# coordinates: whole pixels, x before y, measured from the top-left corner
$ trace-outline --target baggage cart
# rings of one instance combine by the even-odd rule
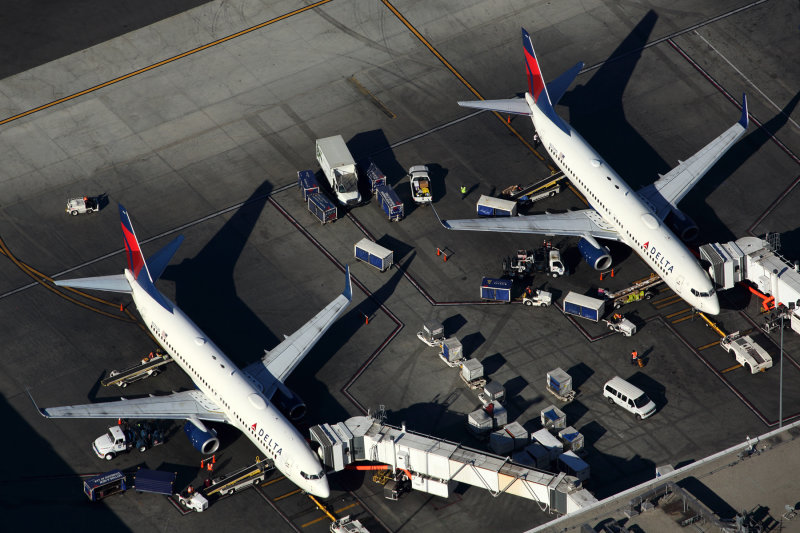
[[[392,188],[386,185],[380,185],[375,188],[374,192],[378,202],[390,221],[400,221],[404,216],[404,205]]]
[[[307,209],[323,224],[337,220],[337,209],[330,200],[320,193],[309,195],[307,201]]]
[[[582,482],[588,480],[590,476],[590,468],[588,464],[579,457],[573,451],[568,451],[559,455],[558,462],[560,469],[565,472],[576,477]]]
[[[174,491],[173,486],[177,474],[174,472],[170,472],[140,468],[134,475],[134,487],[137,492],[149,492],[167,495],[172,495]]]
[[[442,350],[439,356],[451,367],[457,367],[464,360],[463,353],[463,348],[461,343],[455,336],[447,339],[442,342]]]
[[[126,477],[120,470],[113,470],[100,475],[85,480],[83,485],[85,493],[90,501],[98,501],[108,496],[126,491],[127,490]]]
[[[369,264],[383,272],[392,266],[393,262],[393,252],[366,238],[364,238],[354,245],[354,255],[356,259]]]
[[[562,401],[568,402],[574,399],[577,393],[572,388],[572,379],[570,375],[559,367],[547,373],[547,383],[546,387],[548,391]]]
[[[531,434],[531,439],[542,445],[548,452],[548,457],[551,462],[555,461],[559,455],[563,453],[563,443],[551,434],[548,429],[541,429]]]
[[[511,296],[512,280],[502,279],[495,279],[486,277],[482,279],[480,294],[481,299],[507,302],[511,302]]]
[[[442,324],[432,320],[424,322],[422,331],[417,332],[417,337],[429,346],[433,346],[440,345],[444,339],[444,328]]]
[[[320,190],[319,185],[314,174],[311,170],[305,170],[301,171],[298,171],[298,185],[304,201],[308,202],[308,197],[313,194],[319,194]]]
[[[540,417],[543,428],[562,429],[566,427],[566,414],[553,404],[541,410]]]
[[[370,184],[370,190],[374,193],[379,186],[387,186],[387,178],[377,166],[374,162],[370,161],[369,165],[366,172],[367,178]]]
[[[564,313],[576,316],[597,322],[600,320],[603,315],[605,307],[605,300],[589,297],[570,291],[564,299],[563,304],[563,309]]]
[[[485,385],[485,378],[483,377],[484,371],[483,366],[480,361],[473,359],[466,359],[461,365],[461,375],[462,379],[465,383],[470,384],[480,379],[483,379],[481,386]]]
[[[505,200],[498,198],[491,197],[486,195],[481,195],[477,203],[477,214],[481,217],[503,217],[516,216],[517,212],[517,201]]]

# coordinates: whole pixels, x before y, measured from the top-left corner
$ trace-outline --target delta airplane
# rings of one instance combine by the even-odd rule
[[[542,143],[553,160],[591,205],[589,209],[558,214],[544,214],[493,219],[445,220],[441,222],[447,229],[575,236],[581,237],[578,247],[584,259],[596,270],[607,270],[612,264],[609,248],[599,245],[596,238],[623,242],[636,251],[664,280],[671,289],[695,308],[709,314],[718,314],[720,307],[713,283],[698,261],[672,230],[677,231],[685,240],[691,240],[698,235],[698,228],[690,218],[678,209],[677,204],[706,173],[744,134],[748,125],[747,101],[744,95],[740,120],[698,152],[650,185],[635,193],[586,141],[555,113],[554,107],[583,67],[581,61],[549,84],[545,84],[529,34],[522,28],[523,44],[529,87],[524,99],[464,102],[458,102],[461,106],[529,116]]]
[[[161,275],[184,238],[178,237],[145,262],[127,211],[121,204],[119,208],[128,266],[124,274],[59,281],[56,285],[130,294],[145,324],[174,361],[189,374],[198,389],[167,395],[100,403],[38,409],[46,418],[114,418],[186,420],[184,431],[196,449],[206,454],[214,453],[220,445],[215,430],[206,427],[203,421],[226,423],[238,428],[269,458],[282,473],[304,491],[326,499],[329,495],[329,485],[322,465],[302,435],[286,418],[297,419],[305,412],[305,405],[284,383],[285,379],[348,306],[352,297],[349,266],[346,271],[345,290],[307,323],[259,360],[241,370],[175,305],[159,292],[154,283]]]

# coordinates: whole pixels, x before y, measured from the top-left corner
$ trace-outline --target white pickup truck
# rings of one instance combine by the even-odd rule
[[[720,342],[720,346],[728,352],[733,351],[737,362],[747,369],[753,374],[760,372],[772,367],[773,363],[771,356],[765,350],[755,343],[751,337],[747,335],[743,336],[737,331],[726,336]]]

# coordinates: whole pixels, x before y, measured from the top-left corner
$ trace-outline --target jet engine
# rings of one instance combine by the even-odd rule
[[[280,382],[272,399],[273,403],[290,419],[294,421],[302,419],[305,415],[307,411],[307,407],[301,398]]]
[[[695,222],[688,216],[676,208],[669,212],[664,221],[667,226],[684,242],[694,242],[699,236],[699,228]]]
[[[218,438],[215,430],[207,428],[200,420],[188,420],[184,426],[184,431],[194,448],[204,454],[211,454],[215,452],[219,449],[220,442]]]
[[[591,236],[584,236],[578,243],[578,248],[585,261],[596,270],[605,270],[611,267],[612,261],[609,248],[601,245]]]

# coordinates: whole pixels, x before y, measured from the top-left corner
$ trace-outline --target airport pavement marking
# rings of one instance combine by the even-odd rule
[[[699,351],[701,351],[720,344],[720,340],[718,340],[701,346],[696,348]]]
[[[672,305],[676,303],[682,299],[680,295],[674,294],[671,296],[669,296],[657,301],[652,304],[656,309],[661,309]]]
[[[330,518],[329,514],[326,510],[326,516],[319,517],[315,519],[305,523],[299,527],[304,528],[317,523],[323,520],[326,518]],[[356,502],[339,509],[334,510],[333,513],[339,514],[347,510],[359,505],[360,503]]]
[[[665,316],[665,318],[670,319],[675,317],[686,313],[691,311],[692,307],[688,307],[684,309],[670,314]]]
[[[486,100],[453,66],[400,12],[387,0],[380,0],[395,16],[455,77],[471,92],[480,100]],[[498,112],[492,110],[492,114],[535,155],[552,171],[556,169],[528,142],[515,128],[510,125],[510,116],[508,121]]]
[[[719,371],[722,373],[726,373],[733,370],[740,368],[742,368],[742,366],[741,364],[737,364],[735,365],[730,367],[726,369]]]
[[[673,324],[675,324],[680,323],[687,320],[692,319],[694,318],[694,314],[690,314],[692,315],[689,315],[673,321],[670,322]]]
[[[367,89],[353,76],[346,79],[361,93],[367,97],[374,105],[390,118],[393,119],[398,116],[390,110],[386,105],[371,92]]]
[[[320,0],[314,3],[292,11],[232,34],[147,66],[117,77],[89,88],[50,102],[7,118],[0,121],[0,126],[32,114],[93,92],[165,65],[252,32],[328,3],[333,0]]]
[[[273,499],[276,502],[284,499],[297,494],[301,492],[302,490],[303,489],[298,488],[294,490],[277,497]]]

